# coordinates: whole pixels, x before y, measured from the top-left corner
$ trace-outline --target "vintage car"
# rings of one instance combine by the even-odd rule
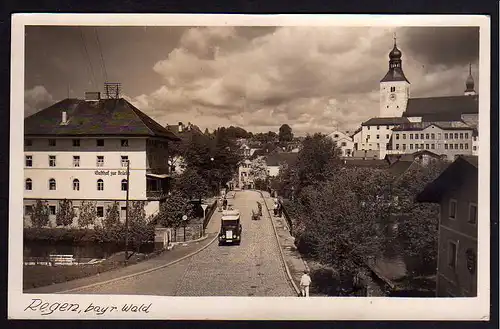
[[[240,215],[239,210],[235,209],[223,211],[221,223],[221,229],[219,235],[219,245],[226,244],[240,244],[241,238],[242,226],[240,222]]]

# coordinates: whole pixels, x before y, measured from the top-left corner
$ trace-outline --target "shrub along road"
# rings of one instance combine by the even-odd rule
[[[251,209],[257,209],[257,201],[263,202],[260,193],[253,191],[242,191],[236,193],[236,198],[228,202],[240,210],[243,229],[241,245],[225,246],[219,246],[216,241],[200,252],[171,266],[141,275],[117,281],[103,285],[80,290],[74,293],[117,294],[133,294],[179,296],[297,296],[288,279],[280,258],[279,248],[269,216],[264,210],[262,220],[251,220]],[[208,228],[208,232],[218,232],[220,224],[220,215],[213,218]]]

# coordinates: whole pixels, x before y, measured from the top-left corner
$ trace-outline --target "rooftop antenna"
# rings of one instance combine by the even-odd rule
[[[105,90],[105,94],[108,99],[118,99],[120,96],[121,87],[121,83],[117,83],[105,82],[104,84]]]

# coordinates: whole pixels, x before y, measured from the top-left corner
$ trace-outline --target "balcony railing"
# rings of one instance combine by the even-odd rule
[[[168,195],[166,192],[162,191],[146,191],[146,197],[148,200],[155,201],[167,199]]]

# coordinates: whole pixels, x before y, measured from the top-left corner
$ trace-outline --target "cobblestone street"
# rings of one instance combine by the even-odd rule
[[[257,209],[257,201],[263,202],[260,193],[253,191],[238,191],[234,199],[229,198],[229,204],[240,210],[243,229],[241,245],[220,246],[215,242],[201,252],[174,265],[145,274],[104,285],[81,290],[77,293],[118,294],[135,294],[177,296],[297,296],[288,280],[280,258],[279,248],[269,216],[264,207],[262,219],[257,221],[251,220],[251,209]],[[207,233],[218,232],[220,225],[220,216],[217,212],[207,229]]]

